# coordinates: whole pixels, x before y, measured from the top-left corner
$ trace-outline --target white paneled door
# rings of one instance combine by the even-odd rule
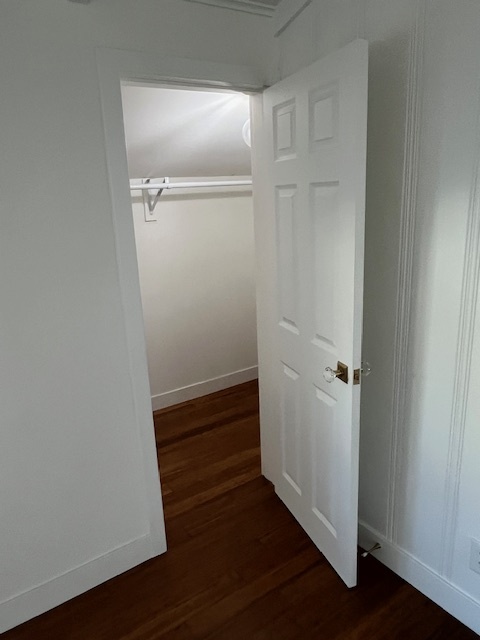
[[[262,403],[267,406],[270,423],[262,437],[272,461],[269,474],[278,494],[348,586],[356,585],[357,563],[357,525],[360,386],[356,370],[360,370],[362,327],[366,148],[368,44],[359,40],[274,85],[264,93],[264,127],[267,164],[266,181],[270,197],[276,258],[275,306],[277,313],[271,329],[274,335],[270,366],[273,384],[262,394]]]

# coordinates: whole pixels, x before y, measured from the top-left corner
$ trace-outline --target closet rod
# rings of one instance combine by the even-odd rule
[[[213,187],[249,186],[252,185],[252,180],[226,181],[198,182],[176,182],[172,183],[165,179],[165,182],[157,182],[138,184],[130,184],[130,190],[152,190],[156,189],[160,190],[169,189]]]

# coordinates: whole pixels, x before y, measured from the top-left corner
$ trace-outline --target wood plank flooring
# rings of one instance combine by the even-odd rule
[[[345,587],[274,493],[272,486],[260,475],[258,396],[255,382],[246,384],[158,412],[154,416],[163,487],[169,552],[148,562],[3,635],[3,640],[194,640],[381,640],[474,640],[477,636],[372,558],[360,559],[359,586],[351,591]]]

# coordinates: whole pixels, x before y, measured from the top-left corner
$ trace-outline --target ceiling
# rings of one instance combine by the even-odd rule
[[[242,175],[251,175],[251,164],[250,149],[243,140],[242,129],[249,117],[249,98],[242,93],[220,93],[208,91],[165,89],[156,87],[124,86],[122,92],[126,141],[130,178],[195,177]]]
[[[187,1],[216,6],[265,16],[273,16],[275,9],[280,3],[281,0],[187,0]]]

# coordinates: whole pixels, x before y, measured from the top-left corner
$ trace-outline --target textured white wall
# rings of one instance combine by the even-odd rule
[[[109,574],[145,557],[144,548],[123,563],[108,554],[137,540],[141,544],[149,535],[142,460],[135,428],[135,413],[116,260],[95,51],[97,46],[136,50],[215,61],[257,65],[266,58],[265,19],[173,0],[97,0],[87,5],[58,0],[21,0],[0,2],[0,83],[3,91],[0,118],[0,295],[1,299],[0,420],[3,441],[0,450],[0,631],[73,595],[60,578],[81,566],[93,576],[88,564],[104,557]],[[51,583],[37,598],[33,590],[27,604],[23,596],[35,586]],[[83,570],[76,573],[78,586],[82,581]]]
[[[283,77],[359,36],[370,41],[370,77],[365,285],[364,357],[373,365],[373,374],[363,382],[362,399],[360,515],[363,537],[382,540],[381,559],[480,633],[480,576],[468,569],[470,536],[480,539],[480,523],[477,490],[480,485],[478,378],[480,374],[479,343],[475,304],[478,287],[480,209],[476,174],[480,149],[478,136],[480,57],[480,4],[467,0],[401,0],[315,0],[279,38],[277,62],[272,77]]]
[[[179,190],[172,194],[164,192],[157,206],[158,222],[145,222],[142,198],[133,198],[133,211],[146,335],[150,385],[155,408],[162,400],[159,396],[166,394],[167,406],[178,399],[172,391],[257,366],[254,263],[253,212],[251,192],[242,188],[213,190]],[[197,397],[204,394],[203,387],[198,387]],[[227,179],[218,176],[207,180]]]

